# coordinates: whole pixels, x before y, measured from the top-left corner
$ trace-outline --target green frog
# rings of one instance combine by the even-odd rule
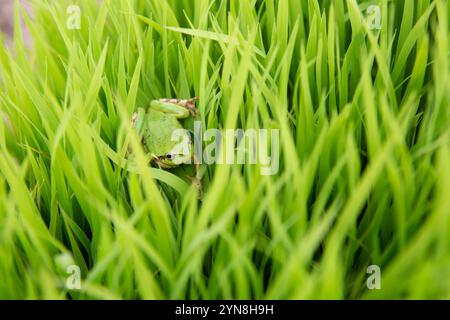
[[[194,116],[198,113],[195,104],[196,98],[191,99],[166,99],[152,100],[147,111],[140,107],[132,116],[132,125],[136,130],[141,140],[145,151],[151,155],[151,160],[161,168],[173,168],[183,164],[188,164],[193,163],[193,144],[189,132],[185,130],[180,120],[188,118],[190,115]]]
[[[188,177],[197,188],[201,187],[199,175],[198,165],[194,159],[194,148],[190,133],[182,125],[181,121],[191,116],[195,117],[198,111],[195,105],[196,97],[189,99],[166,99],[152,100],[147,110],[140,108],[132,115],[132,126],[136,131],[142,143],[145,152],[149,154],[151,158],[151,162],[164,169],[168,169],[175,168],[184,164],[195,164],[195,177]]]

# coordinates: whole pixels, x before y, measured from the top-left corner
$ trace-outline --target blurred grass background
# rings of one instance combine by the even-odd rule
[[[5,41],[9,47],[12,45],[12,40],[14,32],[14,0],[0,0],[0,31],[4,33],[5,37]],[[23,9],[28,13],[26,14],[31,14],[31,8],[30,3],[26,0],[20,0],[20,4]],[[25,24],[24,25],[22,21],[24,41],[28,46],[30,43],[30,36]]]
[[[4,118],[0,125],[0,298],[86,299],[111,298],[177,299],[256,298],[285,299],[450,298],[450,206],[449,9],[448,0],[357,1],[353,0],[296,1],[292,0],[104,1],[99,5],[91,0],[75,1],[81,7],[81,29],[68,30],[66,8],[74,2],[33,0],[33,19],[16,2],[14,35],[9,46],[0,44],[0,110]],[[146,106],[152,98],[197,96],[203,128],[280,128],[280,171],[274,176],[261,176],[259,165],[213,165],[206,167],[204,198],[199,202],[194,189],[173,172],[148,167],[136,136],[131,138],[137,152],[137,174],[124,170],[121,163],[126,151],[117,141],[131,131],[129,118],[137,106]],[[370,4],[380,5],[382,20],[381,30],[368,30],[366,11]],[[80,266],[82,277],[81,290],[68,290],[66,267],[72,264]],[[367,290],[367,266],[378,265],[381,269],[381,290]],[[32,43],[21,35],[26,26]]]

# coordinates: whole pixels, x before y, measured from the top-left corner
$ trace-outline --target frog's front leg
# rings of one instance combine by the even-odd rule
[[[190,113],[193,117],[197,115],[197,109],[195,105],[195,101],[199,98],[193,98],[189,99],[165,99],[153,100],[150,105],[151,108],[158,111],[171,114],[175,116],[176,118],[181,119],[187,118]]]
[[[131,123],[132,128],[134,128],[142,144],[142,145],[146,145],[143,142],[144,136],[144,132],[146,117],[146,111],[142,108],[138,108],[137,111],[132,114]],[[132,146],[128,145],[127,154],[131,154],[131,147]]]
[[[132,114],[131,123],[132,127],[135,129],[139,136],[140,134],[141,136],[145,123],[145,117],[146,113],[144,109],[142,108],[138,108],[138,110]]]

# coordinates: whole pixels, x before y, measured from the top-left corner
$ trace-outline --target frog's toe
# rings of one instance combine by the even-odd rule
[[[184,106],[191,114],[191,115],[195,117],[198,113],[198,110],[195,105],[195,102],[187,104]]]
[[[160,161],[159,157],[154,154],[151,154],[150,159],[150,161],[155,163],[159,165],[160,165],[161,161]]]
[[[198,99],[198,97],[193,97],[195,98],[186,99],[182,100],[182,102],[186,108],[192,109],[190,108],[196,109],[196,105],[195,104]]]
[[[135,126],[137,119],[138,115],[137,112],[134,112],[132,115],[131,119],[131,123],[132,127],[136,127]]]

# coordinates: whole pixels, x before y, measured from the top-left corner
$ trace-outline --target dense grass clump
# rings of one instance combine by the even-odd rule
[[[383,0],[367,1],[345,0],[197,0],[185,0],[75,1],[81,9],[81,29],[68,29],[66,8],[74,1],[33,0],[33,18],[23,17],[32,37],[32,46],[26,46],[21,38],[20,7],[16,7],[16,29],[12,49],[0,45],[0,287],[0,298],[146,298],[206,299],[227,298],[311,299],[321,298],[450,298],[450,148],[449,3],[445,0]],[[261,175],[260,165],[204,165],[204,195],[199,201],[196,190],[178,172],[148,166],[136,135],[129,137],[136,150],[136,166],[130,171],[123,162],[127,149],[120,143],[130,130],[130,117],[134,110],[154,99],[168,97],[196,97],[203,128],[275,128],[280,130],[280,169],[275,175]],[[381,267],[381,290],[369,290],[366,285],[368,265]],[[81,271],[81,289],[71,291],[66,285],[69,265],[77,265]],[[375,3],[381,10],[381,26],[373,30],[368,23],[367,8]]]

